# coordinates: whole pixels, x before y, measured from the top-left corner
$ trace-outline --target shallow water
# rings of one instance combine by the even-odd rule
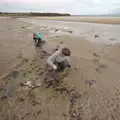
[[[104,24],[89,23],[83,22],[68,22],[64,21],[48,20],[40,20],[24,18],[20,18],[17,20],[22,20],[22,21],[34,24],[40,26],[40,29],[44,30],[47,29],[51,34],[56,36],[61,35],[68,35],[80,37],[84,37],[86,40],[97,43],[110,44],[120,43],[120,25]],[[94,37],[97,35],[99,37]],[[57,32],[56,30],[57,28]]]

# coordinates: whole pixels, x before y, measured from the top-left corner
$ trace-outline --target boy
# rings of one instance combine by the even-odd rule
[[[35,43],[35,46],[38,47],[45,43],[46,42],[42,40],[42,34],[41,36],[40,32],[35,33],[33,35],[33,39]]]
[[[71,56],[71,51],[67,48],[63,48],[61,49],[60,49],[55,52],[49,57],[48,57],[47,61],[48,65],[52,67],[54,69],[52,70],[59,71],[64,71],[65,67],[66,68],[72,67],[71,66],[68,60],[68,57]]]

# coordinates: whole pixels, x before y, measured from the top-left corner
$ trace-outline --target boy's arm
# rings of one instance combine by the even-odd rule
[[[55,71],[57,68],[57,67],[54,63],[54,62],[56,58],[59,53],[59,51],[57,51],[54,53],[49,57],[48,57],[47,61],[48,65],[50,65]]]

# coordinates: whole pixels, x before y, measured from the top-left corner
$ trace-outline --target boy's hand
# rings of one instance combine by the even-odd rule
[[[54,64],[53,68],[56,72],[57,69],[57,66],[55,65]]]

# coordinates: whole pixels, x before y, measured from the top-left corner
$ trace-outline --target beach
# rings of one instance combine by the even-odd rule
[[[120,106],[120,56],[119,52],[120,48],[120,18],[97,18],[93,20],[93,18],[76,19],[76,17],[41,17],[43,18],[37,17],[20,18],[4,17],[0,17],[0,85],[0,120],[7,120],[5,119],[14,120],[81,120],[119,120],[120,110],[119,112]],[[60,42],[62,42],[61,47],[69,47],[72,54],[70,60],[72,67],[67,75],[62,75],[60,74],[56,76],[51,73],[50,78],[48,73],[46,71],[46,60],[53,50]],[[40,31],[46,41],[46,43],[41,50],[40,48],[35,48],[32,38],[33,33],[39,31]],[[25,86],[21,86],[21,82],[22,83],[26,81],[31,81],[35,83],[42,85],[33,89]],[[57,79],[58,81],[54,83],[54,79]],[[48,81],[44,83],[47,78]],[[52,78],[53,82],[50,81]]]
[[[54,20],[59,21],[74,22],[86,22],[93,23],[108,24],[120,24],[120,17],[118,16],[65,16],[67,17],[62,16],[64,17],[60,16],[58,17],[36,17],[37,20]]]

